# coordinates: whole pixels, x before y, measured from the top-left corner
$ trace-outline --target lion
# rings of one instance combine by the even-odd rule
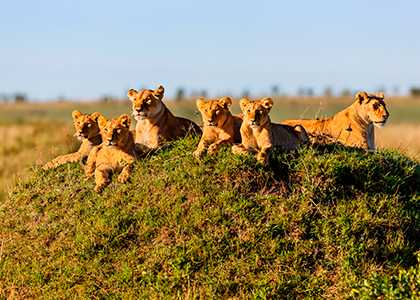
[[[97,145],[101,144],[102,140],[99,128],[97,121],[101,114],[97,112],[90,114],[82,114],[77,110],[73,110],[72,115],[76,131],[75,135],[82,143],[80,147],[77,152],[66,155],[60,156],[47,163],[43,167],[43,169],[54,169],[63,164],[70,162],[79,161],[83,168],[84,166],[84,162],[88,156],[92,148]]]
[[[242,124],[243,115],[232,115],[229,110],[232,103],[231,99],[229,97],[225,97],[218,100],[212,100],[206,103],[203,99],[199,99],[195,102],[202,116],[203,120],[203,133],[197,149],[193,154],[196,158],[200,158],[206,151],[207,145],[208,147],[207,153],[211,154],[215,153],[221,145],[226,145],[241,142],[240,130],[241,122]]]
[[[270,98],[265,98],[260,101],[254,101],[250,102],[247,98],[240,99],[240,106],[244,114],[243,121],[240,130],[242,140],[241,144],[232,146],[232,151],[234,154],[239,153],[247,155],[260,150],[257,156],[257,160],[264,165],[268,165],[269,161],[269,157],[272,152],[274,147],[280,147],[281,150],[294,150],[300,147],[300,145],[308,143],[309,141],[305,128],[299,125],[293,126],[272,123],[269,116],[269,113],[273,105],[273,100]]]
[[[91,151],[88,157],[85,171],[85,175],[89,178],[95,177],[96,187],[93,189],[98,192],[107,186],[110,182],[113,173],[120,173],[118,180],[123,183],[129,180],[135,160],[134,141],[133,134],[129,130],[131,119],[126,113],[117,118],[113,118],[108,121],[102,116],[98,118],[98,123],[101,133],[103,141],[101,145],[94,147]]]
[[[338,113],[332,117],[318,120],[317,119],[289,120],[284,121],[282,124],[293,125],[301,124],[306,129],[310,137],[311,143],[332,143],[339,142],[346,146],[351,146],[360,148],[374,152],[376,151],[374,133],[374,127],[382,128],[386,123],[390,113],[387,111],[383,93],[378,93],[375,95],[364,92],[358,92],[355,97],[356,101],[351,105]]]
[[[133,115],[137,121],[135,139],[135,149],[137,153],[141,154],[146,147],[146,152],[151,149],[155,149],[159,147],[164,140],[169,141],[177,139],[185,136],[191,132],[201,133],[201,129],[193,121],[180,117],[176,117],[171,113],[162,100],[164,92],[164,88],[160,85],[155,91],[148,89],[143,89],[138,92],[133,89],[129,89],[128,96],[133,101]]]

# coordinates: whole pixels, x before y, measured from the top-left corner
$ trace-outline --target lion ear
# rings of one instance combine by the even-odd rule
[[[75,120],[82,115],[80,112],[81,111],[75,110],[72,112],[72,118]]]
[[[246,107],[250,102],[247,98],[242,98],[239,103],[240,106],[242,111],[244,112]]]
[[[99,117],[101,116],[101,114],[97,112],[93,113],[90,117],[93,121],[97,122]]]
[[[365,92],[360,92],[356,94],[355,99],[359,101],[360,105],[363,101],[363,100],[368,98],[367,93]]]
[[[130,127],[131,120],[129,115],[125,114],[119,117],[118,122],[125,127],[128,128]]]
[[[379,98],[383,99],[384,97],[383,93],[378,93],[375,95],[378,99]]]
[[[203,99],[199,98],[200,99],[197,99],[196,103],[198,110],[199,108],[200,112],[206,103]]]
[[[267,97],[261,100],[261,105],[265,108],[269,110],[272,108],[273,104],[273,100],[271,98]]]
[[[107,119],[102,116],[100,116],[97,121],[100,129],[101,129],[106,126],[107,123]]]
[[[135,94],[137,94],[137,91],[133,89],[130,89],[128,92],[127,96],[132,99],[134,98]]]
[[[164,90],[163,86],[159,86],[153,94],[159,98],[161,101],[163,97],[163,95],[165,90]]]
[[[218,103],[219,103],[219,105],[226,109],[229,109],[232,103],[231,99],[228,97],[224,97],[220,99]]]

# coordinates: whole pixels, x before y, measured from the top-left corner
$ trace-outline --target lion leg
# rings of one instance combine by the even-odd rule
[[[85,168],[85,174],[87,178],[92,178],[94,174],[96,167],[96,161],[98,150],[100,148],[96,147],[92,149],[87,159],[87,160]]]
[[[300,142],[304,144],[308,144],[309,142],[309,138],[307,132],[304,127],[300,125],[296,125],[294,128],[295,133],[296,132],[298,139],[299,137]]]
[[[252,149],[247,148],[242,144],[238,144],[240,145],[233,145],[231,150],[233,154],[240,154],[247,155],[247,156],[252,154],[255,151],[252,151]]]
[[[95,191],[98,192],[107,186],[111,181],[111,176],[112,170],[109,166],[104,164],[105,165],[101,165],[95,169],[95,179],[96,185],[94,188]]]
[[[76,152],[77,153],[73,153],[66,155],[60,156],[54,159],[43,166],[44,171],[45,170],[50,169],[54,169],[63,164],[70,162],[78,161],[80,158],[80,153]]]
[[[204,154],[206,150],[205,150],[207,146],[207,141],[206,141],[202,138],[200,141],[196,151],[193,153],[194,157],[199,158]]]
[[[133,169],[133,165],[131,163],[123,168],[121,173],[118,177],[118,181],[122,183],[123,183],[127,182],[130,178]]]
[[[229,145],[229,144],[234,142],[234,140],[233,138],[229,136],[227,139],[221,139],[218,141],[210,145],[207,152],[210,154],[212,154],[216,152],[222,145]]]
[[[267,165],[269,164],[269,157],[271,154],[273,150],[273,148],[271,147],[264,147],[259,153],[257,156],[257,160],[262,164]]]

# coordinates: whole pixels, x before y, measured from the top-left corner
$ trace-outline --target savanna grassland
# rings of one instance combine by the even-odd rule
[[[3,142],[0,147],[0,201],[5,197],[8,191],[20,180],[24,179],[34,166],[44,164],[53,157],[76,151],[80,144],[73,136],[75,132],[71,116],[72,110],[77,109],[83,113],[92,113],[97,111],[107,118],[111,118],[126,113],[131,114],[131,101],[112,101],[110,102],[68,102],[4,104],[0,105],[0,134],[3,138]],[[417,157],[420,153],[420,99],[408,97],[394,97],[385,99],[391,115],[386,126],[380,130],[376,130],[376,140],[377,146],[389,149],[396,149],[412,157]],[[289,118],[297,118],[330,117],[353,102],[353,97],[301,98],[280,97],[282,98],[274,98],[274,105],[270,115],[273,122],[280,122]],[[164,101],[174,114],[192,119],[198,124],[201,124],[201,119],[195,106],[195,100],[173,101]],[[239,99],[235,99],[232,108],[232,113],[240,113]],[[131,127],[134,128],[135,119]]]
[[[420,147],[420,100],[408,98],[391,98],[386,100],[390,116],[387,126],[377,132],[378,152],[374,154],[338,145],[322,146],[305,146],[295,152],[273,152],[270,166],[264,167],[252,157],[231,154],[230,147],[223,147],[219,153],[197,160],[192,156],[200,137],[193,136],[172,143],[135,163],[131,181],[125,184],[118,183],[115,175],[111,184],[100,194],[93,192],[94,181],[84,179],[82,167],[77,163],[66,164],[55,170],[44,171],[36,165],[49,161],[50,157],[76,150],[79,144],[72,136],[74,132],[70,113],[76,108],[83,113],[100,112],[108,118],[130,112],[131,104],[127,101],[100,103],[58,103],[3,105],[0,109],[0,130],[8,135],[1,147],[1,170],[4,181],[12,185],[13,177],[5,178],[4,174],[20,173],[21,182],[15,178],[15,187],[0,206],[0,298],[39,299],[418,299],[420,288],[420,269],[417,258],[420,247],[420,167],[417,159]],[[353,98],[276,98],[271,116],[276,123],[288,118],[331,116],[352,103]],[[193,101],[165,101],[175,115],[185,116],[201,124]],[[237,99],[232,110],[239,113]]]

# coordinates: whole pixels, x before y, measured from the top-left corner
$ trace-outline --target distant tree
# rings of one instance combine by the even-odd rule
[[[332,89],[330,87],[326,87],[323,93],[323,96],[326,97],[331,97],[332,95]]]
[[[203,89],[201,92],[201,93],[200,97],[204,99],[205,98],[207,97],[207,91]]]
[[[395,95],[399,95],[399,87],[398,86],[394,86],[393,89],[393,94]]]
[[[273,85],[271,91],[271,95],[274,96],[278,96],[279,94],[279,87],[277,85]]]
[[[242,98],[249,98],[250,97],[250,93],[248,89],[245,89],[242,94]]]
[[[14,97],[14,102],[17,103],[21,103],[26,102],[26,96],[22,94],[15,94]]]
[[[420,97],[420,88],[411,88],[410,91],[411,96],[414,97]]]
[[[177,89],[175,100],[178,101],[182,101],[184,99],[185,95],[184,89],[182,88],[178,88],[178,91]]]
[[[351,96],[351,93],[349,89],[343,89],[342,94],[341,92],[341,96],[346,97]]]
[[[306,95],[309,97],[313,97],[314,96],[314,92],[312,88],[308,88],[306,91]]]
[[[1,94],[0,97],[0,102],[7,103],[9,98],[6,94]]]
[[[297,96],[304,97],[305,95],[305,88],[301,87],[299,87],[298,90],[297,94],[299,95]]]

